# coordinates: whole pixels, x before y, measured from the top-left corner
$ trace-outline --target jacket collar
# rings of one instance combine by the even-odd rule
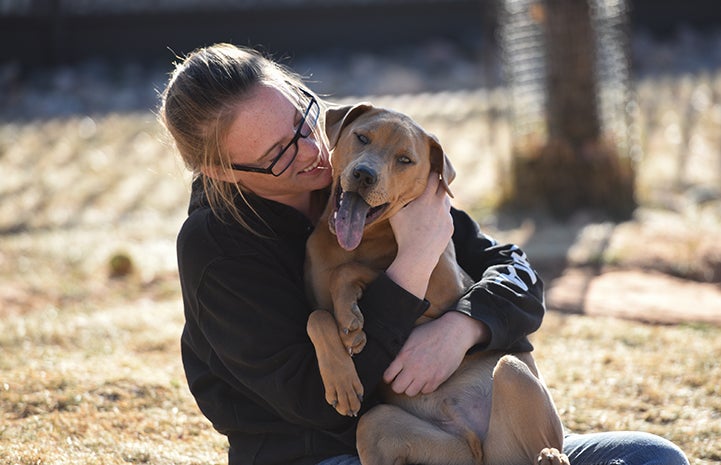
[[[249,192],[244,192],[242,196],[236,193],[234,200],[236,206],[249,226],[259,233],[272,237],[303,234],[307,236],[314,227],[308,218],[296,209],[281,203],[261,197]],[[190,203],[188,213],[191,214],[197,210],[202,209],[211,209],[203,187],[202,175],[195,178],[192,184]],[[216,215],[222,222],[241,227],[227,210],[219,210]]]

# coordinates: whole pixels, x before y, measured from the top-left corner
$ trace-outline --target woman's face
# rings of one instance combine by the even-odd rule
[[[239,165],[266,168],[293,139],[304,114],[287,97],[275,88],[259,85],[238,105],[235,116],[223,145],[224,151],[229,155],[231,163]],[[293,204],[295,199],[314,190],[320,189],[330,184],[331,174],[328,151],[322,141],[317,139],[313,133],[309,136],[297,139],[297,155],[285,171],[277,177],[270,174],[239,171],[228,173],[232,181],[239,182],[247,189],[260,196],[285,203]],[[302,97],[301,107],[307,106],[309,102],[308,98]],[[289,150],[295,149],[291,143]]]

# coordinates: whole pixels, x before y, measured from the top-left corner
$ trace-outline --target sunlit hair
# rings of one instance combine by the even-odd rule
[[[299,89],[303,89],[314,95],[303,83],[301,77],[284,66],[252,49],[221,43],[195,50],[176,65],[161,96],[159,118],[170,134],[186,166],[197,177],[205,167],[228,173],[232,172],[230,156],[223,151],[223,144],[238,109],[256,86],[263,85],[277,89],[287,97],[300,111],[304,111]],[[219,180],[209,176],[202,176],[204,189],[209,203],[217,217],[221,211],[228,213],[246,228],[254,232],[238,209],[234,200],[238,195],[245,200],[242,185]],[[322,119],[314,130],[318,141],[325,140],[325,134],[320,130],[324,125]]]

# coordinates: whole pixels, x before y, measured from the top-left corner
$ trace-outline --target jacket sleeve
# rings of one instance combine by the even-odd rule
[[[531,350],[532,348],[526,337],[540,327],[545,311],[543,291],[543,282],[528,261],[524,252],[518,246],[511,244],[502,245],[482,233],[478,224],[462,211],[452,209],[454,224],[453,240],[459,265],[468,273],[475,282],[461,298],[453,309],[466,314],[486,324],[490,330],[491,338],[487,344],[475,349],[494,350]]]
[[[385,273],[381,273],[376,280],[369,284],[365,290],[359,304],[364,316],[364,328],[367,338],[367,343],[363,350],[354,357],[357,372],[363,384],[366,393],[372,393],[382,380],[382,374],[400,351],[415,325],[416,320],[429,308],[429,301],[419,299],[401,287],[388,277]],[[363,408],[369,408],[373,404],[364,402]]]
[[[209,342],[206,354],[195,354],[216,373],[245,396],[288,422],[317,429],[342,431],[353,425],[355,419],[340,415],[326,403],[314,348],[306,333],[306,322],[311,309],[307,302],[302,283],[283,270],[282,266],[274,266],[265,258],[250,253],[245,256],[219,259],[206,267],[197,292],[197,321],[202,340]],[[363,299],[363,309],[371,315],[367,328],[368,342],[361,355],[355,357],[356,367],[368,397],[374,390],[384,371],[407,337],[415,320],[425,309],[427,303],[408,294],[383,275],[368,286]],[[395,302],[394,311],[386,311],[384,302]]]

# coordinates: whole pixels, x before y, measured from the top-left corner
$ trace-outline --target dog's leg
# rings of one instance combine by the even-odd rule
[[[307,324],[307,332],[315,348],[322,380],[324,385],[326,401],[340,413],[344,415],[355,416],[360,409],[363,386],[359,379],[350,355],[344,348],[338,333],[336,322],[333,316],[327,310],[315,310],[309,317]]]
[[[534,463],[549,465],[568,465],[568,459],[557,451],[562,450],[563,430],[560,418],[547,388],[537,376],[535,366],[529,354],[504,355],[498,362],[494,371],[491,415],[488,434],[483,442],[484,462],[496,465],[520,465]]]
[[[471,465],[475,463],[473,455],[466,441],[461,437],[450,434],[436,426],[417,417],[396,406],[388,404],[381,404],[371,409],[360,418],[357,430],[357,447],[362,465],[400,465],[409,464],[440,465]]]
[[[362,329],[364,321],[363,316],[357,304],[367,284],[377,276],[377,271],[371,269],[366,266],[356,262],[349,262],[338,267],[331,273],[329,286],[333,302],[334,313],[342,341],[348,353],[352,355],[358,353],[364,348],[366,341],[366,335]]]

